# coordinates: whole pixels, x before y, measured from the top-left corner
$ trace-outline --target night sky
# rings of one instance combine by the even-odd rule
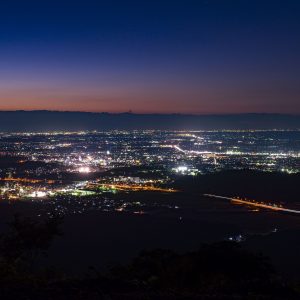
[[[130,110],[136,113],[191,113],[195,114],[261,112],[300,113],[300,1],[281,0],[237,1],[230,0],[216,1],[212,0],[200,1],[88,1],[12,1],[1,1],[0,8],[0,110],[10,110],[23,109],[27,110],[46,109],[52,110],[125,112]]]

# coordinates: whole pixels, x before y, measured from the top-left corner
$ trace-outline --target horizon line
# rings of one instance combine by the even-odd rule
[[[100,114],[104,114],[119,115],[123,114],[136,115],[171,115],[194,116],[215,116],[238,115],[281,115],[296,116],[300,116],[300,112],[298,113],[290,113],[270,112],[243,112],[237,113],[239,112],[227,113],[188,113],[172,112],[168,113],[164,112],[161,113],[157,112],[134,112],[130,111],[118,112],[96,111],[86,111],[60,110],[38,109],[28,110],[24,109],[10,110],[1,110],[0,108],[0,113],[5,113],[5,112],[9,113],[18,112],[41,112],[64,113],[77,113]]]

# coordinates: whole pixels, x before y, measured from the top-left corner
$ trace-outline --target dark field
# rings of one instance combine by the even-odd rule
[[[77,214],[65,216],[63,226],[63,236],[56,239],[51,247],[48,258],[44,260],[43,264],[52,265],[69,273],[81,273],[88,270],[89,265],[101,270],[117,262],[125,262],[136,256],[143,249],[154,249],[158,248],[171,249],[182,252],[198,249],[202,243],[208,243],[236,238],[241,235],[242,239],[241,243],[247,248],[260,251],[271,257],[275,265],[285,274],[297,276],[300,265],[298,257],[299,250],[300,216],[279,213],[265,210],[255,211],[251,208],[232,204],[226,201],[207,198],[200,195],[185,193],[178,193],[166,194],[146,192],[136,193],[119,193],[113,197],[122,199],[127,203],[140,201],[144,214],[134,214],[135,208],[120,212],[91,211],[81,215]],[[44,210],[48,203],[28,203],[22,202],[12,204],[2,203],[0,212],[2,228],[7,220],[11,219],[14,213],[20,213],[36,217],[38,211]]]

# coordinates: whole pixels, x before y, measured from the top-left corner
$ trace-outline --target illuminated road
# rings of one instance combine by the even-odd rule
[[[242,156],[240,155],[259,156],[264,156],[283,157],[287,157],[287,154],[285,153],[262,152],[255,152],[235,151],[218,152],[214,151],[202,151],[190,150],[186,150],[182,148],[178,145],[168,145],[164,147],[167,147],[172,148],[178,151],[188,155],[194,154],[197,155],[204,155],[208,154],[215,155],[237,155]],[[300,154],[291,154],[290,157],[293,157],[298,158]]]
[[[226,197],[217,195],[209,194],[204,194],[204,196],[221,199],[229,200],[234,203],[247,205],[261,208],[268,209],[281,212],[285,212],[297,214],[300,214],[300,211],[298,210],[289,209],[281,207],[270,205],[264,203],[248,201],[249,200],[242,200],[242,199]]]
[[[0,178],[0,181],[8,181],[15,182],[30,183],[34,184],[39,183],[44,183],[53,184],[56,182],[53,180],[47,180],[37,179],[21,178],[12,178],[6,177],[8,178]]]
[[[167,188],[162,188],[151,186],[136,185],[120,184],[90,184],[87,186],[92,187],[101,187],[111,189],[121,190],[128,191],[149,191],[154,192],[173,193],[178,192],[178,191],[173,189]]]
[[[185,150],[176,145],[171,147],[177,150],[186,154],[211,154],[214,152],[206,151],[201,151],[189,150]]]

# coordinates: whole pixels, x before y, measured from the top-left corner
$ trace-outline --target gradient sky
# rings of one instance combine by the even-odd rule
[[[131,110],[136,113],[158,112],[203,113],[274,112],[300,113],[300,1],[276,0],[249,1],[245,0],[167,1],[88,1],[46,1],[17,1],[11,0],[0,3],[0,110],[37,109],[122,112]]]

